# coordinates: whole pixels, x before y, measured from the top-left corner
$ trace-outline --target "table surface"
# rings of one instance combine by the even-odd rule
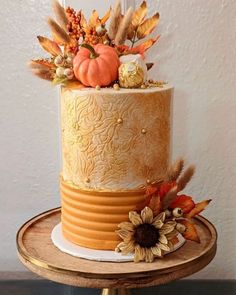
[[[40,214],[25,223],[18,232],[17,237],[17,245],[19,257],[23,264],[33,272],[43,277],[53,281],[74,286],[98,288],[131,288],[144,287],[164,284],[190,275],[204,268],[214,258],[216,251],[217,234],[213,225],[207,220],[200,216],[193,219],[201,238],[200,244],[194,242],[188,241],[178,250],[166,256],[162,259],[158,259],[151,263],[147,263],[143,262],[139,263],[127,262],[122,263],[93,261],[77,258],[64,253],[57,249],[53,244],[51,240],[51,232],[55,225],[59,223],[61,212],[59,207]]]

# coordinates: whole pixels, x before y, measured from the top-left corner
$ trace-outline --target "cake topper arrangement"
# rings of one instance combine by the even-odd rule
[[[159,13],[155,13],[152,17],[147,17],[148,9],[146,1],[143,1],[139,7],[134,11],[131,7],[123,14],[120,0],[117,0],[116,4],[107,11],[103,17],[99,16],[95,9],[87,21],[82,10],[77,12],[71,7],[64,8],[55,0],[53,2],[53,8],[56,19],[48,18],[47,20],[51,33],[51,38],[40,36],[37,37],[41,46],[50,56],[47,58],[33,59],[29,64],[33,74],[40,78],[50,81],[55,85],[59,84],[72,88],[92,87],[99,90],[103,87],[112,87],[116,90],[123,88],[140,88],[145,89],[149,87],[162,87],[165,83],[161,81],[148,80],[147,72],[154,64],[145,62],[145,54],[149,48],[155,44],[160,37],[159,35],[152,39],[150,35],[159,24]]]
[[[120,224],[117,233],[123,241],[117,245],[116,251],[126,255],[134,252],[134,262],[144,261],[149,262],[153,262],[155,258],[161,258],[165,254],[173,250],[173,248],[179,241],[178,235],[181,234],[186,240],[190,240],[194,242],[200,243],[200,237],[195,226],[191,221],[191,219],[201,213],[212,200],[207,200],[197,203],[193,201],[192,197],[181,193],[189,182],[194,174],[195,166],[189,166],[183,172],[184,164],[183,159],[180,159],[169,168],[167,175],[160,180],[149,184],[146,188],[146,200],[137,210],[129,212],[129,218],[130,222],[125,221]]]

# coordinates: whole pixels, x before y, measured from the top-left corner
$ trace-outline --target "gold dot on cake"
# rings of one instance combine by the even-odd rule
[[[151,184],[151,180],[149,179],[147,179],[146,182],[147,184]]]
[[[86,178],[85,182],[86,180],[86,183],[90,183],[90,178]]]
[[[147,132],[147,131],[144,127],[141,131],[142,134],[146,134]]]
[[[117,121],[118,125],[119,124],[123,123],[123,119],[122,118],[118,118]]]
[[[101,87],[98,85],[94,88],[99,91],[100,89],[101,91]]]
[[[115,83],[113,86],[114,90],[117,90],[115,91],[120,90],[120,88],[119,84]]]

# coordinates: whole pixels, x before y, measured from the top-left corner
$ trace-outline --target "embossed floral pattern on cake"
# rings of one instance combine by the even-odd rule
[[[72,91],[63,90],[62,95],[62,134],[63,156],[63,175],[64,179],[72,182],[82,188],[90,189],[109,190],[117,190],[138,189],[147,182],[160,177],[166,172],[168,166],[169,154],[171,88],[160,91],[151,91],[143,93],[138,93],[131,90],[124,92],[120,92]]]

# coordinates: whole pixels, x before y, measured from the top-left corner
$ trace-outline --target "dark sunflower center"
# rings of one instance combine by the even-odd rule
[[[149,224],[140,224],[136,229],[134,236],[135,241],[142,247],[147,247],[147,248],[155,246],[155,245],[158,241],[160,234],[159,236],[159,232],[153,225]]]

